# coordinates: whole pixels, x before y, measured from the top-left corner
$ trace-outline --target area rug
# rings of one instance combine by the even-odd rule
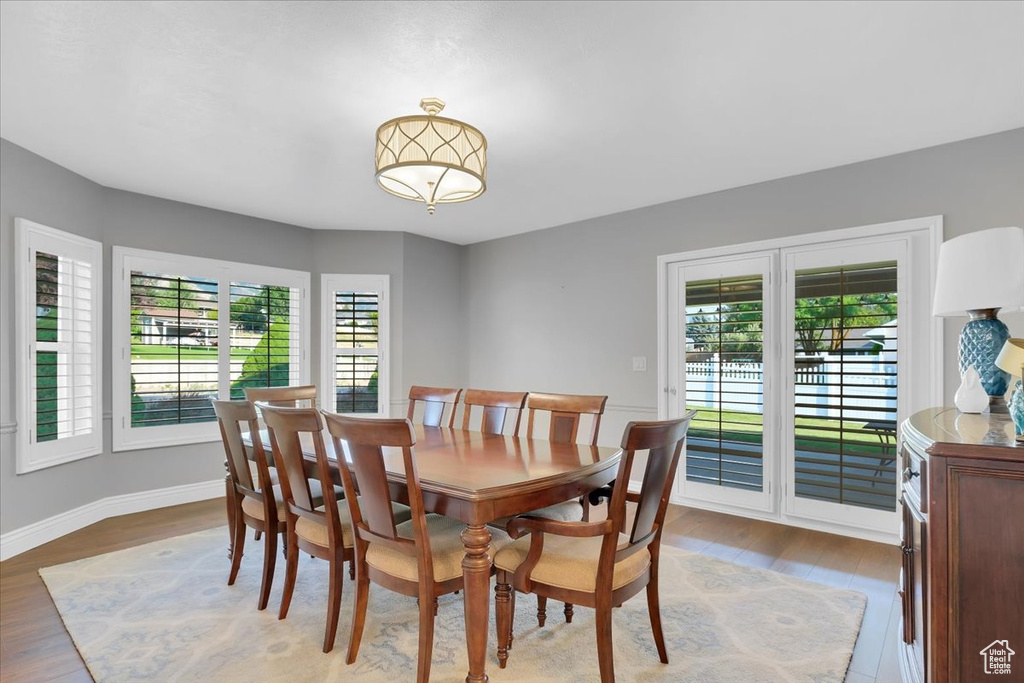
[[[346,590],[335,650],[325,655],[321,650],[326,609],[327,563],[304,555],[288,619],[277,620],[284,564],[280,562],[268,610],[255,610],[262,562],[262,544],[249,539],[236,585],[227,587],[226,530],[221,527],[40,570],[41,575],[70,634],[96,682],[125,683],[136,681],[357,681],[393,683],[415,679],[418,625],[415,600],[371,585],[367,620],[358,661],[345,665],[352,591]],[[612,614],[616,680],[717,683],[843,682],[867,599],[862,595],[667,547],[662,549],[661,582],[662,615],[670,664],[659,663],[642,593]],[[550,602],[547,626],[538,629],[533,596],[518,597],[515,642],[506,670],[498,669],[492,616],[487,667],[491,681],[598,681],[593,611],[578,606],[572,624],[565,624],[558,603]],[[461,594],[440,599],[430,678],[434,681],[463,681],[467,671]]]

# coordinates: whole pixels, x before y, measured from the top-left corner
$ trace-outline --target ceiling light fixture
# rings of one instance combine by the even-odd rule
[[[436,204],[468,201],[481,195],[486,190],[486,138],[478,129],[460,121],[437,116],[446,104],[438,98],[424,98],[419,105],[427,114],[400,117],[387,121],[378,128],[376,138],[376,179],[381,188],[398,197],[426,203],[429,215],[434,213]]]

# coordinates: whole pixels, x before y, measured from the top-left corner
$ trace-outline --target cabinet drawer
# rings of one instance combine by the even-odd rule
[[[915,505],[921,513],[927,514],[927,462],[912,450],[904,447],[902,453],[903,470],[901,474],[901,485],[910,495]]]

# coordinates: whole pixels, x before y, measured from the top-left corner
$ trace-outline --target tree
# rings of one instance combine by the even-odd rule
[[[290,313],[290,290],[286,287],[262,286],[256,294],[239,298],[232,300],[230,307],[232,324],[237,325],[239,329],[250,332],[265,332],[271,321],[286,321]]]
[[[794,313],[794,325],[798,344],[804,355],[809,356],[839,352],[852,332],[859,329],[870,329],[884,325],[897,317],[898,308],[894,293],[817,297],[797,298]]]

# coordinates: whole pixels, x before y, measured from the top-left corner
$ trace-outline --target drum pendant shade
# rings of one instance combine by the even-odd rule
[[[437,116],[445,105],[440,99],[424,99],[419,103],[427,114],[401,117],[387,121],[378,128],[376,138],[376,179],[382,189],[401,198],[424,202],[430,215],[434,213],[436,204],[468,201],[482,194],[486,188],[486,137],[474,127],[459,121]]]

